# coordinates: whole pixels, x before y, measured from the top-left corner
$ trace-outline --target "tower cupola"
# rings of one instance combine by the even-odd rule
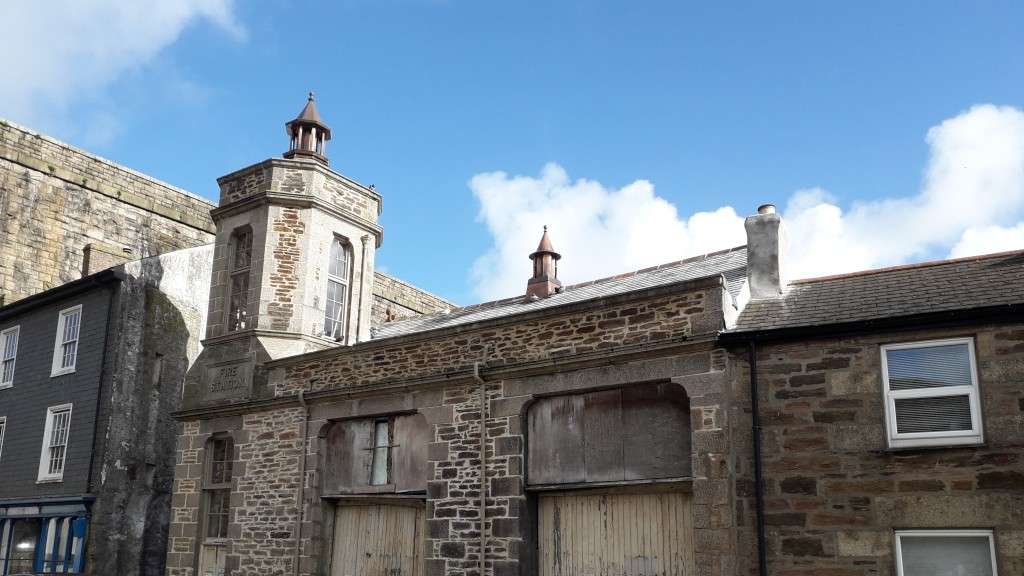
[[[540,298],[547,297],[561,290],[562,285],[557,276],[557,262],[562,256],[554,251],[547,230],[547,226],[544,226],[544,231],[540,242],[536,251],[529,256],[533,263],[533,277],[529,279],[527,287],[527,298]]]
[[[328,166],[329,162],[325,154],[326,143],[331,137],[331,130],[321,119],[316,107],[314,93],[310,91],[307,102],[298,117],[286,124],[286,131],[290,139],[289,149],[283,156],[288,159],[297,158],[311,158]]]

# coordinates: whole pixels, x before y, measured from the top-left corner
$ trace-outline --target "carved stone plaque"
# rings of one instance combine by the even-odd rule
[[[251,386],[251,364],[246,361],[227,364],[214,365],[207,368],[207,396],[214,398],[240,398],[248,396]]]

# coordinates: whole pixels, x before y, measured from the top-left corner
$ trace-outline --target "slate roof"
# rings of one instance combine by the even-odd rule
[[[727,289],[734,299],[742,287],[746,273],[746,247],[742,246],[598,280],[568,286],[560,293],[534,301],[528,301],[522,296],[458,308],[446,313],[431,314],[383,324],[373,332],[373,340],[465,324],[539,310],[685,281],[721,275],[725,276]],[[523,284],[525,294],[526,277]]]
[[[1014,304],[1024,304],[1024,251],[1018,251],[872,270],[842,275],[793,281],[780,298],[750,300],[730,333],[818,326]]]

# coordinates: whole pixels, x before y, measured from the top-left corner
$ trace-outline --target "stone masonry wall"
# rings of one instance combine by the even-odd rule
[[[360,189],[359,185],[311,161],[273,158],[229,174],[219,179],[221,187],[220,202],[223,206],[266,193],[301,194],[313,195],[328,204],[350,216],[367,222],[376,222],[380,209],[379,196]]]
[[[299,487],[303,413],[299,408],[293,408],[223,419],[185,422],[179,426],[173,498],[171,504],[172,521],[168,546],[167,576],[195,576],[196,553],[201,541],[201,526],[203,475],[207,444],[214,433],[231,435],[234,443],[231,513],[228,530],[227,573],[266,576],[292,574],[295,551],[294,531],[298,520],[297,491]]]
[[[95,243],[116,248],[131,247],[134,259],[212,242],[213,225],[209,216],[210,202],[179,189],[4,120],[0,120],[0,298],[7,303],[81,277],[84,249],[87,244]]]
[[[694,479],[689,487],[693,500],[696,574],[715,576],[737,575],[737,557],[743,553],[738,543],[733,493],[734,439],[728,356],[704,342],[659,358],[636,360],[616,365],[487,382],[487,432],[486,571],[496,576],[531,574],[536,560],[529,535],[535,528],[535,500],[524,486],[526,439],[522,430],[526,409],[533,398],[657,380],[674,382],[690,402]],[[368,392],[353,398],[312,403],[306,430],[306,470],[302,513],[300,575],[311,576],[324,573],[333,535],[328,528],[335,510],[333,501],[321,499],[320,434],[331,420],[414,410],[423,414],[431,425],[426,500],[425,576],[477,575],[480,555],[479,474],[480,387],[474,383],[454,383],[399,393]],[[233,542],[228,557],[229,574],[291,574],[299,467],[301,410],[291,408],[217,420],[184,423],[180,437],[169,576],[191,576],[200,508],[202,448],[213,432],[229,432],[236,440],[235,486],[230,532]]]
[[[425,314],[430,314],[456,308],[454,304],[439,297],[424,291],[397,278],[380,272],[375,272],[374,279],[372,313],[372,326],[377,327],[388,321],[390,309],[391,320],[399,320]]]
[[[758,356],[758,375],[762,407],[766,508],[770,573],[782,576],[888,576],[894,574],[893,529],[964,528],[995,529],[999,574],[1024,574],[1024,324],[924,331],[779,344],[761,344]],[[985,434],[984,446],[893,450],[886,448],[879,344],[965,336],[974,336]],[[749,490],[741,507],[753,519],[753,491]]]
[[[355,346],[326,358],[314,358],[302,363],[286,366],[282,380],[277,382],[276,395],[290,395],[302,387],[313,391],[411,378],[464,368],[485,357],[492,364],[523,362],[610,349],[619,346],[661,342],[676,337],[713,332],[721,326],[720,305],[707,289],[638,302],[603,306],[595,305],[593,310],[573,315],[550,315],[511,324],[411,342],[381,340]]]
[[[722,322],[713,288],[624,303],[595,303],[592,310],[578,310],[496,327],[481,327],[421,341],[379,341],[340,350],[327,360],[314,358],[286,370],[277,394],[289,395],[302,388],[310,392],[444,374],[477,360],[486,361],[485,371],[510,370],[519,363],[558,356],[559,364],[540,373],[488,381],[486,430],[487,470],[486,574],[500,576],[532,573],[535,562],[530,535],[535,528],[535,497],[526,489],[524,476],[526,441],[522,430],[526,410],[535,397],[657,381],[675,383],[690,403],[694,479],[688,486],[693,498],[696,574],[714,576],[735,575],[738,535],[733,493],[735,460],[730,446],[750,443],[734,437],[730,358],[709,341]],[[369,388],[342,398],[311,399],[305,433],[306,453],[303,506],[296,507],[302,416],[301,408],[262,409],[237,416],[183,422],[180,435],[168,575],[192,576],[200,498],[202,448],[213,432],[230,432],[236,439],[236,470],[230,532],[233,542],[228,558],[229,574],[289,574],[297,537],[301,539],[300,575],[322,575],[329,553],[335,501],[321,498],[320,435],[331,420],[414,411],[422,413],[431,427],[428,449],[425,576],[479,575],[480,386],[465,376],[450,382],[405,386],[397,391]],[[633,355],[646,344],[660,345],[672,340],[677,344],[662,351],[593,366],[594,358],[605,357],[632,343]],[[297,512],[303,516],[301,535],[293,534]],[[579,356],[593,359],[575,369],[571,362]],[[684,334],[694,342],[680,342]]]

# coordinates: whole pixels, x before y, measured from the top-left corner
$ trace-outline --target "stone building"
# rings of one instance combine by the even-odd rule
[[[784,223],[769,205],[746,220],[748,245],[579,285],[563,286],[557,276],[558,254],[545,230],[522,296],[406,318],[367,303],[381,196],[329,168],[324,146],[331,136],[311,101],[287,129],[292,142],[284,159],[268,160],[222,177],[206,348],[186,379],[180,419],[167,575],[532,574],[811,575],[847,576],[1020,573],[1023,559],[1024,393],[1022,389],[1024,252],[795,282],[786,279]]]
[[[22,215],[77,197],[70,213],[94,218],[95,204],[128,198],[126,205],[102,205],[129,220],[150,218],[160,236],[115,237],[101,223],[58,220],[60,235],[38,225],[15,229],[6,217],[0,254],[0,288],[22,300],[0,309],[0,324],[101,277],[119,294],[100,346],[120,361],[87,379],[55,388],[44,376],[39,383],[0,391],[0,416],[36,414],[53,404],[43,393],[118,395],[108,412],[96,413],[102,433],[72,431],[72,439],[92,438],[91,471],[62,486],[27,483],[10,499],[0,492],[0,534],[28,518],[85,518],[84,569],[98,575],[162,569],[169,575],[568,575],[571,574],[900,576],[1024,573],[1024,251],[790,282],[785,267],[785,225],[770,205],[747,219],[747,245],[583,284],[564,286],[557,278],[560,253],[545,229],[520,296],[461,308],[374,269],[383,196],[331,168],[326,150],[332,134],[311,97],[297,118],[285,125],[289,141],[284,157],[265,160],[220,178],[218,206],[167,193],[149,203],[127,194],[157,184],[97,184],[69,165],[103,162],[5,123],[0,207],[22,225]],[[12,458],[37,468],[45,432],[18,423],[0,432],[0,472]],[[54,245],[57,267],[19,264],[25,229]],[[160,257],[131,262],[42,295],[23,297],[51,284],[88,274],[126,259],[124,249]],[[74,511],[22,503],[51,489],[76,498]]]
[[[83,276],[128,261],[213,243],[215,228],[210,212],[217,205],[199,196],[4,119],[0,120],[0,305],[73,281]],[[376,271],[372,304],[372,315],[382,321],[390,314],[394,319],[452,308],[451,303],[392,276]]]
[[[177,433],[171,415],[179,407],[184,376],[199,356],[206,331],[211,279],[215,278],[213,203],[4,120],[0,122],[0,351],[6,372],[0,387],[0,575],[58,571],[102,575],[163,574]],[[451,308],[451,303],[370,267],[363,297],[363,334],[372,324]],[[79,309],[75,370],[54,373],[54,340],[63,330],[61,311]],[[46,422],[55,418],[62,422],[65,457],[58,474],[40,480],[40,445],[53,435]]]
[[[769,574],[863,576],[878,574],[996,574],[1024,574],[1024,251],[885,269],[794,282],[780,295],[752,300],[740,316],[737,327],[721,337],[740,373],[745,373],[757,393],[760,419],[765,560]],[[736,490],[740,509],[747,517],[756,516],[756,484],[745,483]]]

